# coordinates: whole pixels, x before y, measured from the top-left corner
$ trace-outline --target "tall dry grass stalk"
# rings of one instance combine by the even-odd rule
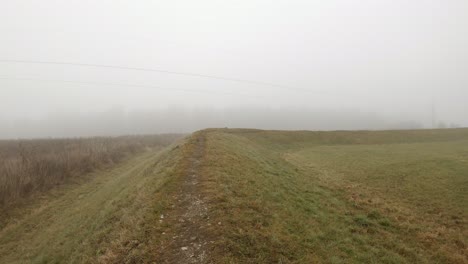
[[[64,183],[67,179],[88,173],[96,169],[118,163],[130,155],[152,148],[157,148],[167,146],[182,135],[167,134],[165,135],[131,136],[117,137],[105,137],[70,139],[9,140],[0,140],[0,206],[10,204],[21,198],[26,197],[33,193],[48,190],[54,186]]]

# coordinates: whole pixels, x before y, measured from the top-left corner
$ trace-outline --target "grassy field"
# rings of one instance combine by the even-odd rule
[[[168,263],[172,260],[191,258],[183,253],[193,252],[199,260],[189,263],[468,263],[468,129],[397,131],[337,131],[333,132],[283,131],[269,131],[238,129],[206,129],[165,148],[144,152],[111,168],[99,169],[76,180],[52,189],[1,216],[0,221],[0,263]],[[192,238],[203,245],[197,252],[190,242]]]
[[[373,132],[364,131],[350,132],[296,132],[241,130],[212,130],[207,133],[207,147],[203,170],[206,180],[206,196],[211,198],[213,218],[223,223],[222,227],[211,230],[215,236],[220,237],[216,254],[221,262],[230,263],[455,263],[467,263],[468,169],[468,129],[452,130],[391,131]]]

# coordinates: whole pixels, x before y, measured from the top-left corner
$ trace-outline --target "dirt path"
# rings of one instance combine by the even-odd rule
[[[207,237],[204,229],[211,225],[209,222],[208,208],[200,192],[200,178],[199,169],[203,155],[205,144],[205,137],[202,133],[196,136],[194,149],[189,160],[189,164],[187,170],[180,188],[172,198],[174,202],[172,206],[172,210],[168,211],[166,215],[161,215],[160,223],[166,223],[169,231],[162,234],[167,236],[163,241],[157,263],[210,263],[209,254],[211,242]]]

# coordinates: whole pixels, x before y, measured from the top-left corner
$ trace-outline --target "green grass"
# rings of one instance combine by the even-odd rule
[[[467,205],[468,181],[468,140],[459,140],[451,142],[441,142],[383,145],[374,145],[324,146],[306,149],[290,153],[287,159],[298,166],[308,166],[310,170],[323,170],[331,173],[332,180],[341,181],[347,181],[351,184],[363,184],[375,191],[403,202],[408,206],[418,205],[411,209],[424,211],[441,210],[456,215],[460,214]]]
[[[468,129],[449,130],[393,131],[371,132],[367,131],[345,132],[295,132],[244,130],[209,130],[207,134],[207,146],[203,169],[206,180],[206,195],[211,198],[213,219],[223,223],[221,227],[213,228],[211,232],[222,239],[217,241],[219,262],[232,263],[449,263],[467,263],[467,227],[466,223],[468,202]]]

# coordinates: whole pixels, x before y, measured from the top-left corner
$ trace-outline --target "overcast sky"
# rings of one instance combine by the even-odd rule
[[[276,86],[146,71],[66,65],[0,62],[0,119],[39,119],[58,114],[90,113],[117,107],[128,110],[159,109],[176,106],[220,109],[234,107],[307,108],[351,109],[388,115],[403,116],[426,123],[430,121],[431,103],[435,104],[438,119],[468,126],[468,0],[398,0],[256,1],[252,0],[238,1],[114,1],[84,1],[19,0],[0,2],[0,60],[18,60],[111,65],[208,75],[270,83]],[[80,84],[69,82],[38,81],[37,79],[108,83],[114,83],[119,85]]]

